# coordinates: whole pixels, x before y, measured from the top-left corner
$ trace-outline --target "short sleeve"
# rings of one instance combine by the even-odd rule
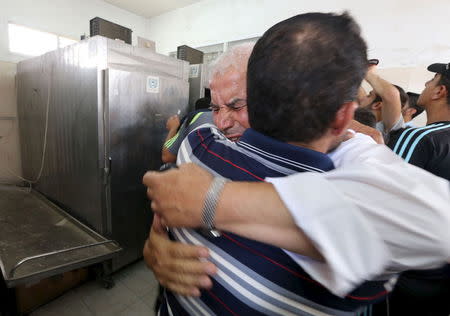
[[[389,261],[389,255],[388,250],[370,222],[341,194],[334,187],[330,182],[314,174],[303,173],[281,178],[267,178],[266,180],[272,183],[297,224],[312,241],[324,257],[326,262],[319,262],[294,253],[287,252],[308,274],[338,296],[344,296],[364,281],[372,279],[382,273]]]

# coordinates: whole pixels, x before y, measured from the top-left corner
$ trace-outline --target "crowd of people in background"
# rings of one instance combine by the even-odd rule
[[[149,173],[144,177],[155,214],[155,220],[144,250],[144,258],[163,287],[157,308],[160,315],[450,315],[450,309],[450,162],[450,63],[434,63],[427,68],[433,76],[420,94],[408,92],[379,75],[377,61],[367,59],[367,49],[358,26],[348,14],[307,13],[296,16],[272,26],[254,46],[248,43],[234,47],[220,56],[213,67],[210,79],[211,99],[198,100],[199,107],[181,120],[176,116],[169,118],[166,125],[168,133],[162,152],[162,162],[179,164],[179,169],[159,174]],[[425,110],[427,117],[426,126],[416,127],[412,120]],[[363,79],[373,89],[367,93],[362,87]],[[272,182],[254,185],[249,182]]]

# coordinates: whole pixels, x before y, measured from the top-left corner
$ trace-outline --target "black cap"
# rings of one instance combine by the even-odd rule
[[[410,96],[414,97],[418,97],[420,94],[412,92],[407,92],[407,95]]]
[[[441,74],[444,76],[445,76],[450,79],[450,63],[446,64],[442,63],[435,63],[428,66],[427,70],[431,71],[432,72]]]

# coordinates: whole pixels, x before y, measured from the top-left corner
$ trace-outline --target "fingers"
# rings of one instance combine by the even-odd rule
[[[161,221],[161,217],[157,214],[154,214],[152,226],[152,230],[153,230],[159,234],[163,234],[166,238],[167,236],[167,235],[165,231],[165,227],[162,223]]]
[[[155,171],[149,171],[147,172],[146,172],[143,178],[143,184],[148,187],[151,187],[157,180],[159,175],[163,174]]]
[[[156,268],[161,276],[165,276],[166,279],[174,281],[185,284],[189,284],[197,286],[206,287],[211,285],[210,281],[209,276],[217,273],[217,268],[213,263],[206,261],[202,261],[195,259],[187,259],[183,258],[183,259],[172,260],[171,262],[159,262],[156,267]]]
[[[209,252],[207,248],[199,246],[189,245],[181,243],[173,242],[172,242],[170,246],[167,250],[169,255],[175,258],[206,258],[209,256]]]
[[[173,169],[162,172],[148,171],[143,178],[143,182],[147,187],[147,194],[149,199],[152,200],[152,207],[153,211],[161,216],[164,225],[172,227],[199,227],[201,224],[201,213],[202,207],[206,193],[212,180],[212,175],[207,171],[193,164],[183,164],[177,169]]]
[[[167,130],[176,129],[179,127],[180,123],[180,121],[178,115],[172,115],[174,116],[170,116],[166,122],[166,128]]]
[[[380,134],[376,134],[374,137],[375,141],[379,144],[385,144],[384,139],[381,133]]]
[[[174,280],[164,279],[158,280],[161,284],[163,286],[179,294],[190,296],[200,296],[200,289],[211,289],[213,285],[211,279],[205,275],[204,278],[208,282],[209,286],[196,285],[196,282],[191,282],[191,280],[185,279],[183,283],[179,280]],[[201,278],[196,277],[191,279],[194,281]]]
[[[165,285],[160,282],[162,286],[163,286],[173,292],[181,295],[186,296],[199,297],[201,294],[199,289],[195,287],[187,286],[182,285],[177,283],[167,282]]]
[[[144,258],[148,266],[152,269],[159,269],[160,272],[188,274],[214,274],[218,271],[214,264],[206,261],[201,261],[209,256],[209,252],[207,248],[199,246],[183,244],[179,242],[175,242],[168,239],[166,233],[160,234],[152,230],[149,238],[146,242],[143,250]]]
[[[177,260],[166,265],[162,264],[154,266],[152,269],[157,279],[162,285],[171,289],[172,290],[184,293],[187,295],[197,295],[192,291],[195,289],[210,289],[213,284],[209,275],[204,272],[212,269],[212,267],[216,269],[212,263],[195,260]]]
[[[200,288],[211,288],[213,284],[210,275],[217,273],[217,267],[210,262],[201,259],[208,258],[208,249],[198,246],[182,244],[178,242],[170,241],[165,234],[160,234],[152,230],[149,239],[146,241],[143,252],[145,261],[147,265],[153,272],[156,278],[162,285],[179,294],[191,296],[200,296]]]

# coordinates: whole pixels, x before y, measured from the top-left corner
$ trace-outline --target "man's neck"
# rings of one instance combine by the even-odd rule
[[[403,118],[405,123],[410,122],[412,120],[412,116],[406,115],[404,115]]]
[[[432,104],[427,107],[426,115],[427,113],[427,124],[430,124],[441,121],[450,121],[450,105],[446,103],[440,102],[438,103]]]
[[[375,115],[376,121],[377,123],[382,121],[382,115],[381,111],[373,111],[371,112]]]
[[[324,138],[320,138],[322,139],[315,140],[308,143],[302,142],[287,142],[290,144],[296,146],[310,149],[319,152],[323,153],[327,153],[330,146],[330,142],[326,139]]]

